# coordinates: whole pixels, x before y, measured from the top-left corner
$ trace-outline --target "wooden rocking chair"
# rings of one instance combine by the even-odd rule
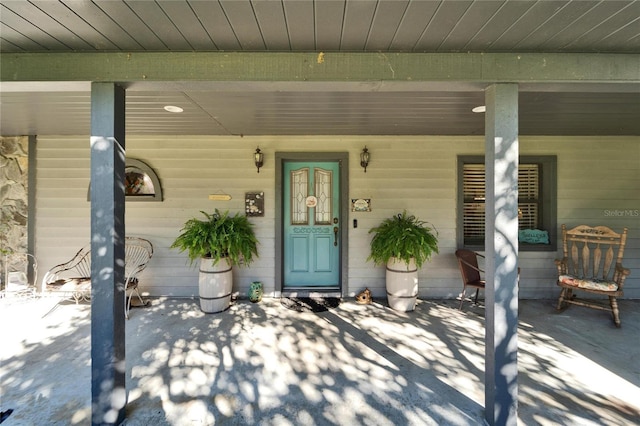
[[[563,310],[569,304],[573,304],[602,310],[611,311],[616,327],[621,327],[617,298],[623,296],[623,288],[626,277],[630,274],[630,270],[623,267],[622,263],[627,235],[627,228],[620,234],[605,226],[590,227],[582,224],[568,231],[563,223],[562,228],[563,250],[563,258],[555,260],[558,273],[557,285],[562,288],[558,301],[557,310]],[[595,299],[575,300],[574,289],[587,293],[607,296],[609,300],[609,307]]]

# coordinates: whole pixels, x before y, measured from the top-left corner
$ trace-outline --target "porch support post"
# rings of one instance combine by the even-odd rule
[[[27,198],[28,196],[27,205],[28,210],[27,217],[27,252],[35,257],[36,251],[35,249],[36,203],[36,176],[37,164],[36,149],[37,139],[35,135],[28,135],[28,169]],[[33,276],[36,274],[33,267],[35,258],[28,258],[29,263],[28,272],[28,282],[38,285],[35,281],[37,278]]]
[[[518,84],[498,84],[488,87],[485,94],[486,110],[485,124],[486,216],[485,248],[486,252],[486,286],[485,381],[485,418],[490,425],[517,425],[517,377],[518,275],[517,271],[518,245]]]
[[[124,181],[125,159],[124,147],[125,123],[125,89],[113,83],[92,83],[91,90],[91,273],[92,280],[91,319],[92,403],[92,425],[118,425],[124,420],[126,400],[125,380],[124,268],[125,206]]]

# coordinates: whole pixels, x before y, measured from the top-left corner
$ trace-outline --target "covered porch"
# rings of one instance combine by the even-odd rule
[[[134,310],[126,331],[126,388],[129,396],[125,425],[190,425],[235,424],[287,425],[366,424],[389,425],[484,425],[484,306],[467,305],[459,312],[456,300],[420,300],[414,312],[400,313],[389,309],[384,301],[362,306],[346,299],[338,308],[321,313],[300,313],[284,308],[276,298],[253,304],[245,300],[236,301],[228,311],[214,316],[201,313],[196,300],[185,298],[156,298],[148,308]],[[518,350],[518,425],[611,425],[634,424],[640,416],[640,347],[636,344],[640,329],[640,301],[621,300],[626,325],[616,330],[607,313],[576,307],[557,314],[554,300],[522,300],[519,305]],[[83,425],[91,421],[90,341],[90,304],[63,304],[42,318],[51,307],[51,299],[9,303],[5,298],[0,313],[1,324],[18,324],[22,327],[3,327],[3,378],[2,410],[14,409],[6,425]]]
[[[241,212],[246,191],[264,190],[267,209],[264,218],[255,218],[262,243],[261,261],[238,278],[234,289],[242,294],[253,279],[266,281],[270,295],[278,297],[282,284],[277,268],[280,263],[278,197],[282,189],[274,159],[282,152],[340,152],[349,171],[345,199],[373,199],[373,211],[341,214],[341,290],[345,299],[369,285],[379,297],[384,291],[383,271],[366,264],[369,228],[401,208],[431,220],[441,232],[441,254],[422,275],[421,296],[449,299],[458,291],[459,278],[451,253],[464,244],[458,170],[465,156],[478,155],[486,168],[486,242],[488,282],[485,328],[487,335],[474,350],[457,348],[470,372],[471,383],[483,383],[484,404],[475,392],[451,405],[461,418],[482,421],[480,406],[486,406],[485,420],[491,424],[514,424],[527,389],[518,393],[518,352],[519,302],[526,297],[545,298],[555,289],[552,261],[556,256],[556,225],[590,223],[629,228],[637,236],[639,71],[637,30],[638,2],[558,1],[278,1],[28,2],[7,0],[1,4],[1,136],[28,136],[30,181],[25,250],[39,258],[45,270],[89,241],[106,241],[107,256],[94,263],[94,279],[105,278],[92,298],[91,349],[93,414],[78,422],[119,423],[128,409],[130,422],[143,395],[124,396],[125,371],[137,372],[137,357],[129,343],[136,323],[127,323],[114,307],[121,305],[117,285],[122,270],[120,237],[133,234],[151,239],[157,250],[145,285],[152,296],[193,296],[195,274],[169,246],[181,224],[196,211],[212,209],[210,196],[222,191],[232,199],[223,208]],[[524,253],[518,246],[517,169],[521,155],[556,157],[551,190],[544,202],[553,216],[548,247]],[[208,374],[218,379],[219,370],[190,369],[190,381],[203,387],[201,397],[190,383],[187,393],[168,361],[152,369],[160,390],[170,376],[174,399],[149,394],[168,423],[182,422],[182,402],[202,397],[205,412],[221,413]],[[445,418],[428,397],[412,402],[417,385],[400,383],[378,397],[358,378],[355,393],[336,394],[336,412],[341,413],[378,402],[391,408],[405,403],[435,423]],[[283,357],[283,335],[263,344],[276,355],[253,358],[294,372],[282,380],[301,392],[266,394],[288,406],[290,397],[324,406],[328,397],[314,386],[333,386],[345,375],[329,369],[326,385],[302,382],[301,376],[317,377]],[[159,204],[127,203],[122,179],[128,159],[144,160],[157,170],[166,198]],[[396,334],[370,330],[352,369],[387,366],[389,356],[399,363],[408,356],[413,367],[398,379],[414,379],[412,368],[427,366],[428,358],[413,358],[401,351],[382,355],[379,340]],[[293,342],[312,340],[317,326],[341,322],[328,336],[324,351],[339,350],[350,355],[348,333],[360,326],[339,316],[308,327],[306,337],[289,330]],[[252,372],[236,364],[251,352],[215,335],[221,352],[209,361],[225,366],[224,383]],[[256,402],[259,418],[273,415],[262,393],[239,386],[251,381],[235,379],[230,386],[233,401]],[[638,298],[638,239],[634,235],[626,253],[633,271],[626,297]],[[170,340],[171,346],[146,348],[149,354],[187,350],[194,335],[184,340]],[[366,174],[357,165],[362,147],[370,148],[372,163]],[[251,156],[258,146],[265,154],[264,168],[256,174]],[[236,314],[213,331],[240,328],[244,317]],[[282,376],[262,372],[258,379],[275,383]],[[170,310],[157,318],[182,318],[182,310]],[[162,322],[151,317],[143,336]],[[522,268],[522,287],[516,287],[516,266]],[[187,330],[203,330],[219,319],[201,319],[206,325]],[[430,328],[416,322],[416,333],[431,333]],[[89,334],[69,341],[89,344]],[[438,378],[436,364],[424,374]],[[471,113],[473,107],[484,107],[486,114]],[[90,181],[93,189],[90,204],[86,196]],[[404,331],[405,321],[389,325]],[[467,398],[478,404],[467,412]],[[288,318],[257,313],[258,318]],[[60,411],[68,423],[70,409]],[[108,278],[97,271],[114,270]],[[554,408],[556,397],[544,402]],[[385,315],[373,316],[382,325]],[[274,322],[269,330],[286,326]]]

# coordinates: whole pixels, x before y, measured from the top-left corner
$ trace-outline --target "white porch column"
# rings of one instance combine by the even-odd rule
[[[518,247],[518,84],[496,84],[487,88],[485,95],[486,108],[485,127],[486,203],[485,220],[486,279],[487,285],[485,295],[486,301],[485,406],[485,418],[490,425],[517,425],[517,376],[518,276],[517,271]]]
[[[91,90],[91,277],[92,284],[91,315],[92,407],[92,425],[118,425],[124,420],[126,400],[125,381],[125,355],[124,278],[125,197],[124,188],[125,154],[125,89],[112,83],[92,83]]]

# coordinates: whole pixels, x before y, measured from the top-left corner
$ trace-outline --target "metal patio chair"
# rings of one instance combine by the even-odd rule
[[[5,254],[2,259],[3,268],[2,274],[2,286],[0,290],[0,297],[11,297],[32,298],[37,296],[36,287],[38,268],[37,259],[31,253],[16,252]],[[31,275],[28,275],[28,270],[31,266]]]
[[[125,293],[125,315],[128,320],[131,304],[131,299],[135,293],[142,306],[146,305],[139,292],[138,281],[139,283],[138,274],[145,269],[153,254],[153,247],[150,241],[137,237],[127,237],[125,244],[125,282],[127,283]]]
[[[87,245],[78,251],[72,259],[64,263],[52,267],[45,275],[42,282],[42,292],[50,294],[73,298],[77,304],[81,300],[89,300],[91,295],[91,246]],[[145,269],[153,254],[153,247],[150,241],[137,237],[125,237],[125,281],[126,285],[125,292],[125,315],[128,319],[133,295],[137,296],[141,304],[145,304],[139,292],[139,281],[138,274]]]
[[[91,291],[91,257],[90,244],[79,250],[70,260],[62,264],[56,265],[46,272],[42,281],[42,294],[47,295],[60,296],[64,298],[73,298],[77,304],[81,300],[89,300]]]

